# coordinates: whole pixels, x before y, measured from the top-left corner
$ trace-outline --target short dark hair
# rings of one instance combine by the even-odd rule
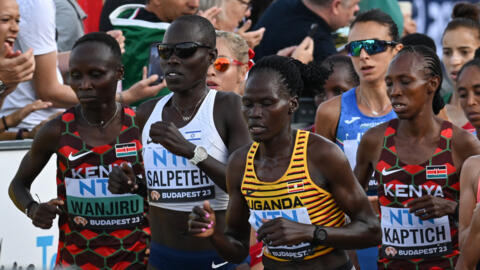
[[[92,42],[96,42],[101,43],[107,46],[110,50],[116,61],[121,65],[121,51],[120,47],[118,43],[113,37],[109,35],[104,32],[92,32],[83,36],[76,41],[72,48],[72,50],[73,50],[78,46],[84,43]]]
[[[265,71],[272,72],[272,71],[279,75],[281,83],[285,86],[287,93],[291,96],[299,96],[303,92],[314,93],[320,90],[319,87],[323,86],[325,81],[329,75],[329,71],[322,66],[313,64],[306,65],[299,61],[292,58],[274,55],[270,55],[262,58],[255,64],[249,72],[249,77],[250,77],[259,72]]]
[[[456,4],[453,10],[451,15],[452,19],[447,25],[443,34],[444,36],[447,31],[454,30],[461,27],[468,28],[476,32],[477,38],[480,38],[480,8],[476,5],[471,3],[461,2]]]
[[[445,104],[442,98],[439,90],[440,90],[443,78],[442,73],[442,69],[441,62],[435,51],[428,47],[423,45],[416,45],[412,46],[406,46],[394,57],[397,58],[404,54],[409,53],[414,54],[421,57],[421,58],[425,64],[424,68],[429,70],[428,76],[431,77],[436,76],[440,78],[439,83],[435,92],[432,107],[434,114],[438,114]]]
[[[347,69],[349,76],[348,81],[354,85],[359,85],[360,81],[359,82],[359,77],[355,70],[351,57],[339,54],[335,54],[328,57],[322,62],[322,66],[330,70],[330,73],[327,78],[333,73],[335,67],[341,66]]]
[[[437,49],[435,43],[432,38],[424,34],[420,33],[413,33],[405,36],[399,41],[406,46],[409,45],[413,46],[414,45],[424,45],[436,52]]]
[[[350,26],[350,29],[352,29],[356,23],[364,22],[368,22],[372,21],[388,27],[389,31],[389,34],[393,41],[399,41],[399,35],[398,28],[396,24],[391,17],[391,16],[384,12],[379,9],[373,9],[359,13],[353,21]]]
[[[172,22],[171,26],[175,24],[182,23],[186,23],[190,25],[195,26],[198,32],[202,34],[202,43],[211,47],[212,48],[216,48],[216,34],[215,29],[209,20],[203,17],[196,15],[183,15]]]

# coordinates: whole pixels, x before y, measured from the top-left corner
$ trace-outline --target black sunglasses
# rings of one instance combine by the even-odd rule
[[[172,44],[168,44],[160,43],[157,45],[159,57],[165,60],[169,59],[172,55],[173,54],[182,59],[186,59],[192,56],[196,52],[198,48],[206,48],[211,49],[211,47],[197,42],[181,42],[183,43]]]
[[[369,56],[370,55],[371,55],[380,53],[386,51],[387,47],[390,46],[395,46],[399,43],[397,42],[372,39],[371,39],[366,40],[352,41],[345,46],[349,54],[349,55],[357,57],[361,55],[360,54],[363,47]]]

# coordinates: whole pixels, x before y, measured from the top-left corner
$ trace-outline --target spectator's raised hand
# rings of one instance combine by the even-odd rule
[[[276,55],[282,56],[291,57],[300,61],[305,64],[307,64],[313,60],[314,44],[313,39],[307,36],[299,45],[287,47],[278,51]]]
[[[5,83],[10,91],[7,94],[14,90],[18,83],[31,80],[33,77],[33,73],[35,69],[35,62],[32,48],[24,53],[22,53],[19,51],[14,52],[12,48],[9,44],[5,44],[0,54],[0,80]]]
[[[111,30],[106,32],[108,34],[114,38],[115,38],[118,43],[120,47],[122,55],[125,51],[125,38],[121,30]]]
[[[217,25],[217,18],[216,20],[217,15],[221,12],[222,9],[218,7],[214,6],[204,11],[199,10],[198,13],[198,15],[203,17],[209,20],[216,29],[218,28]]]
[[[162,79],[162,82],[158,84],[152,84],[158,79],[158,75],[154,74],[147,78],[147,68],[144,66],[143,71],[142,80],[138,82],[133,85],[127,90],[122,93],[123,99],[123,103],[128,104],[147,98],[153,97],[157,95],[160,90],[166,87],[166,81]]]
[[[296,48],[293,52],[291,57],[300,61],[305,64],[307,64],[312,61],[313,61],[314,43],[312,38],[307,36]]]
[[[240,27],[237,31],[238,36],[239,35],[246,40],[249,47],[253,49],[254,48],[260,43],[263,37],[265,30],[265,28],[263,27],[257,30],[247,32],[247,30],[251,27],[252,23],[252,21],[251,20],[247,20],[243,25],[244,26]]]

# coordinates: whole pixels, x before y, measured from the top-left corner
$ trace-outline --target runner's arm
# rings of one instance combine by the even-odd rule
[[[368,130],[363,136],[361,140],[357,151],[356,160],[356,165],[354,169],[354,173],[360,184],[365,190],[367,189],[370,178],[371,179],[374,168],[374,162],[378,161],[380,157],[381,143],[383,139],[382,135],[385,128],[381,126],[377,126]]]
[[[236,263],[242,262],[248,255],[249,251],[250,225],[248,221],[249,217],[249,209],[241,192],[241,185],[243,178],[243,174],[245,167],[246,154],[248,150],[246,149],[243,151],[238,151],[232,154],[227,167],[227,191],[229,195],[229,202],[227,210],[226,225],[224,234],[215,233],[211,238],[211,240],[216,249],[223,258]]]
[[[233,93],[217,92],[217,96],[215,101],[214,114],[214,119],[215,125],[230,154],[242,146],[250,143],[251,142],[246,123],[242,116],[241,109],[241,97]],[[221,189],[226,190],[227,189],[226,182],[226,173],[227,165],[209,156],[209,158],[197,166],[204,171]]]
[[[227,210],[226,225],[225,232],[216,230],[215,221],[215,213],[209,206],[208,202],[204,203],[203,207],[195,206],[189,218],[189,232],[197,237],[208,237],[217,251],[225,260],[238,263],[242,262],[248,255],[249,249],[250,224],[248,222],[249,214],[249,210],[245,200],[240,191],[245,163],[247,149],[242,149],[242,154],[237,153],[240,151],[234,152],[229,160],[227,171],[227,181],[229,198],[229,202]],[[211,227],[212,222],[215,225]]]
[[[476,201],[477,189],[475,188],[479,179],[479,172],[480,156],[474,156],[467,159],[464,164],[462,170],[460,177],[460,194],[461,194],[459,202],[459,245],[461,250],[464,246],[465,240],[469,234],[470,229],[470,225],[472,221],[472,217],[476,205]]]
[[[323,227],[327,233],[327,239],[320,244],[338,248],[349,249],[353,249],[364,248],[380,244],[381,240],[381,232],[378,220],[372,208],[364,191],[351,170],[347,159],[341,150],[335,145],[324,140],[317,146],[312,145],[313,149],[321,147],[325,151],[309,151],[309,155],[312,156],[314,164],[318,164],[319,169],[328,182],[332,195],[339,206],[351,219],[352,222],[342,227]],[[313,238],[313,230],[311,234]]]
[[[35,179],[42,170],[49,160],[51,156],[56,150],[60,136],[61,121],[59,117],[58,117],[46,123],[39,131],[34,139],[31,148],[24,157],[9,187],[9,193],[10,197],[16,206],[20,211],[25,212],[26,208],[35,201],[32,197],[30,190],[31,185]]]
[[[473,214],[468,234],[465,237],[463,245],[466,248],[461,248],[461,252],[455,269],[460,270],[467,270],[475,269],[476,265],[480,259],[480,253],[478,252],[480,249],[480,211],[477,207]]]
[[[337,96],[333,98],[320,104],[316,111],[315,124],[315,132],[320,135],[335,143],[336,141],[336,134],[338,122],[340,118],[341,102],[341,96]]]

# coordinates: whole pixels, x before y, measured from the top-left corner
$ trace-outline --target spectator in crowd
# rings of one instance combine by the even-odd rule
[[[120,47],[114,38],[104,33],[97,33],[86,34],[74,44],[70,60],[70,70],[71,84],[80,104],[69,109],[60,116],[48,122],[37,134],[30,149],[23,159],[9,189],[10,197],[20,211],[25,212],[35,226],[44,229],[51,228],[54,219],[59,215],[58,225],[59,229],[58,253],[56,257],[56,266],[62,268],[103,269],[107,268],[118,269],[146,269],[146,254],[150,231],[146,214],[147,207],[146,190],[141,152],[140,133],[133,110],[115,101],[117,83],[123,72]],[[38,202],[33,199],[30,190],[31,185],[54,153],[57,157],[57,197],[47,202]],[[83,193],[81,186],[90,186],[91,182],[106,183],[112,168],[119,166],[131,168],[137,178],[135,189],[129,189],[121,196],[112,194],[104,185],[98,185]]]
[[[252,26],[252,21],[246,18],[250,17],[251,0],[200,0],[199,15],[203,16],[210,20],[216,29],[231,32],[235,32],[247,41],[248,46],[253,49],[259,44],[265,31],[265,28],[261,28],[255,31],[246,32]],[[240,23],[243,23],[241,27],[239,27]]]
[[[136,82],[142,79],[142,70],[148,65],[150,48],[153,44],[162,42],[166,30],[172,21],[183,15],[190,14],[195,14],[198,10],[199,0],[147,0],[145,5],[137,4],[123,5],[114,10],[110,15],[110,20],[114,28],[122,31],[125,38],[125,52],[122,59],[125,69],[125,74],[122,83],[123,89],[128,89]],[[166,89],[157,93],[156,97],[163,96],[170,92]],[[131,105],[137,106],[148,99],[143,99]]]
[[[80,37],[84,35],[83,21],[87,16],[76,0],[54,0],[55,6],[55,18],[57,37],[57,51],[60,53],[69,51],[72,49],[73,45]]]
[[[216,30],[216,47],[218,51],[218,55],[215,61],[209,68],[207,74],[207,86],[212,89],[220,90],[221,91],[234,92],[239,95],[243,95],[245,77],[251,65],[253,65],[250,59],[251,51],[243,38],[236,34],[231,32],[220,31]]]
[[[417,27],[416,22],[412,19],[413,6],[412,2],[406,1],[398,1],[398,4],[403,17],[403,30],[401,34],[403,37],[407,35],[413,34],[417,32]]]
[[[362,138],[358,151],[355,172],[362,186],[366,187],[371,178],[372,171],[378,184],[379,207],[383,236],[382,244],[378,253],[378,268],[383,269],[417,269],[421,270],[440,269],[453,269],[459,254],[458,239],[458,218],[456,209],[460,196],[460,169],[468,157],[480,154],[480,142],[468,132],[437,116],[444,104],[439,92],[442,79],[441,63],[436,53],[426,46],[409,46],[404,49],[392,60],[385,78],[388,94],[394,110],[398,117],[368,130]]]
[[[38,0],[18,0],[19,8],[22,19],[20,22],[20,31],[17,39],[14,44],[14,49],[21,51],[33,50],[35,61],[35,71],[31,80],[19,83],[16,90],[7,96],[0,111],[0,115],[8,115],[39,98],[52,104],[51,108],[34,111],[27,116],[13,131],[17,131],[21,128],[31,131],[37,125],[50,116],[61,111],[59,108],[68,108],[78,103],[78,99],[70,87],[63,84],[63,79],[56,63],[68,63],[69,53],[58,55],[55,39],[56,34],[55,21],[55,8],[53,0],[48,0],[44,1]],[[144,79],[138,82],[125,92],[117,95],[117,99],[122,102],[129,103],[151,95],[157,93],[163,85],[153,86],[148,85],[157,79],[156,75]],[[62,57],[57,58],[57,55]]]
[[[351,58],[360,82],[358,86],[346,92],[323,103],[318,107],[315,122],[315,128],[316,132],[334,142],[344,151],[353,170],[355,166],[358,145],[363,134],[370,128],[396,117],[386,91],[385,76],[390,61],[403,46],[398,42],[399,38],[397,26],[389,15],[377,9],[373,9],[359,14],[351,24],[346,48]],[[360,265],[362,269],[376,269],[375,259],[378,252],[376,248],[357,251]],[[376,182],[372,179],[369,184],[367,193],[373,205],[376,206]]]
[[[459,243],[461,252],[456,269],[461,270],[474,269],[480,258],[480,246],[478,246],[480,234],[480,217],[478,204],[480,203],[480,187],[479,183],[480,175],[480,156],[476,156],[468,159],[464,164],[460,178],[460,191],[459,226]],[[460,103],[470,123],[476,128],[477,139],[480,133],[480,96],[478,90],[480,86],[480,59],[476,58],[467,62],[459,71],[456,84]]]
[[[263,27],[267,29],[261,42],[255,49],[256,55],[255,59],[259,59],[267,55],[275,54],[280,50],[284,48],[300,44],[310,32],[312,25],[317,24],[318,28],[316,32],[310,33],[314,44],[314,61],[320,64],[328,56],[336,53],[334,41],[331,33],[340,28],[347,25],[351,22],[359,8],[358,6],[359,0],[277,0],[272,3],[264,13],[253,29],[259,29]]]
[[[19,30],[19,23],[20,17],[18,5],[15,0],[6,0],[0,2],[0,16],[2,19],[0,22],[0,107],[6,97],[15,90],[18,83],[30,80],[33,76],[35,64],[32,49],[23,53],[20,51],[14,51],[13,45],[16,40]],[[15,127],[33,111],[44,109],[50,107],[51,103],[40,100],[36,100],[31,103],[7,115],[2,115],[0,123],[0,140],[9,140],[29,138],[33,138],[39,126],[29,131],[22,129],[12,132],[8,130]]]
[[[113,30],[113,25],[112,25],[109,17],[111,13],[112,12],[117,8],[120,6],[128,4],[145,4],[147,0],[105,0],[102,9],[100,16],[99,29],[101,31],[107,32],[108,31]]]
[[[452,12],[452,19],[448,24],[444,32],[442,40],[443,52],[443,56],[442,60],[449,78],[455,87],[459,71],[465,63],[474,58],[475,51],[480,45],[480,10],[477,5],[469,3],[458,3],[454,8]],[[453,124],[473,132],[475,129],[468,120],[465,115],[461,106],[457,91],[453,91],[453,93],[445,98],[448,102],[446,106],[446,110],[448,118]]]

